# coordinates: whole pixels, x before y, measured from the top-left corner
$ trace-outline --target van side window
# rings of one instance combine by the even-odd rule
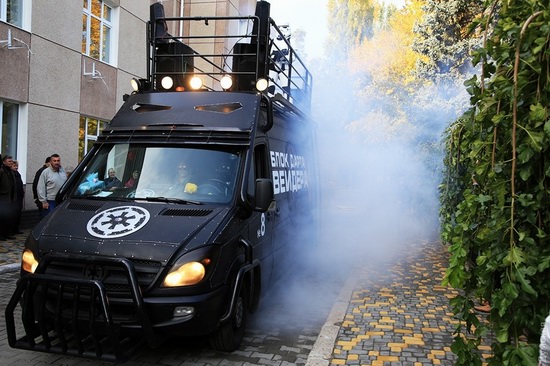
[[[256,179],[261,178],[269,178],[269,173],[267,155],[267,149],[265,144],[258,144],[254,150],[253,161],[250,168],[254,171],[249,172],[248,179],[248,188],[247,192],[250,197],[254,196],[255,183]]]

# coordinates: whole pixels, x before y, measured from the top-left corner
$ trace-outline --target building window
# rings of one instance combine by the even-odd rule
[[[111,43],[112,27],[113,29],[112,18],[112,8],[101,0],[83,0],[83,17],[82,40],[82,53],[90,57],[106,63],[110,63]]]
[[[0,100],[0,123],[1,121],[0,138],[1,144],[0,149],[3,155],[10,155],[17,159],[17,137],[19,113],[19,105],[17,104],[7,102]]]
[[[89,152],[97,138],[103,129],[107,126],[108,122],[106,121],[80,116],[79,141],[79,145],[78,160],[81,161],[88,152]]]
[[[0,0],[0,20],[22,28],[23,26],[23,4],[25,0]]]

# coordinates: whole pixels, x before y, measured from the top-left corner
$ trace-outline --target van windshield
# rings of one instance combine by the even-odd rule
[[[86,166],[78,183],[72,193],[73,197],[126,199],[167,200],[212,203],[229,203],[233,197],[240,164],[240,152],[236,150],[230,151],[226,150],[184,147],[155,147],[131,144],[103,145]]]

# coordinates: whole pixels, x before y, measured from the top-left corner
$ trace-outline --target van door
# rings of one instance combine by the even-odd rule
[[[254,245],[254,256],[261,259],[262,286],[267,288],[271,281],[274,260],[273,257],[273,239],[274,213],[270,212],[262,212],[254,211],[250,219],[249,230],[249,239]],[[252,202],[254,202],[255,188],[255,181],[259,178],[271,178],[269,174],[268,157],[266,142],[261,141],[256,143],[253,156],[253,162],[251,165],[251,170],[248,174],[248,194]]]

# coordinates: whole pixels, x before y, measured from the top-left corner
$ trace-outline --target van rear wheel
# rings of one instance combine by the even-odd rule
[[[245,286],[242,286],[238,297],[236,301],[235,308],[230,320],[220,326],[210,337],[210,341],[211,347],[217,350],[227,352],[231,352],[239,348],[243,338],[248,316],[248,298]]]

